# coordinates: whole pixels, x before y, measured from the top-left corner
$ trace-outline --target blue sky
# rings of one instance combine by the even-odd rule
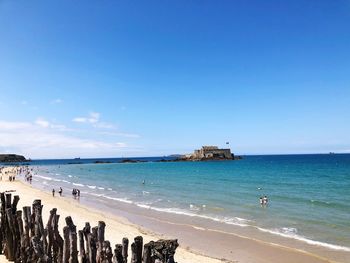
[[[109,1],[4,1],[0,2],[0,152],[17,152],[33,158],[149,156],[191,152],[202,145],[224,145],[228,140],[234,153],[243,154],[350,152],[350,1]]]

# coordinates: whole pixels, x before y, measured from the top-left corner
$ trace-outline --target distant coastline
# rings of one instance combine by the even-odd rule
[[[24,157],[25,156],[15,154],[0,154],[0,162],[6,163],[23,162],[30,161],[28,160]]]

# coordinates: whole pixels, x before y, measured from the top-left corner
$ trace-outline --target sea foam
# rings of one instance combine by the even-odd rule
[[[275,230],[261,228],[259,227],[255,227],[258,229],[263,232],[266,232],[271,234],[293,239],[301,241],[311,245],[321,246],[327,248],[335,250],[339,250],[343,251],[350,252],[350,247],[343,246],[331,244],[324,242],[312,240],[297,234],[297,229],[284,227],[280,229],[273,229]]]

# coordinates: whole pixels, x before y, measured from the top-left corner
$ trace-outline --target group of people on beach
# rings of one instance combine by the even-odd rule
[[[58,192],[60,196],[62,196],[63,190],[60,186],[60,188]],[[55,195],[55,190],[53,187],[52,192],[53,198]]]
[[[263,208],[263,206],[267,206],[268,204],[268,199],[266,195],[263,197],[261,196],[259,200],[260,202],[260,204]]]
[[[72,190],[72,194],[75,199],[77,197],[80,198],[80,190],[75,188]],[[58,192],[61,197],[63,192],[63,191],[62,187],[60,187]],[[52,191],[52,195],[54,198],[56,190],[53,187]]]
[[[74,198],[78,197],[79,199],[80,195],[80,190],[78,189],[73,189],[72,192],[72,194]]]
[[[24,178],[26,182],[32,183],[33,175],[33,168],[29,168],[28,166],[24,166],[19,168],[19,174],[24,174]]]
[[[0,167],[0,181],[2,181],[4,176],[8,178],[8,181],[12,182],[15,181],[17,175],[19,175],[23,173],[25,169],[26,168],[21,166],[7,167],[4,166]]]
[[[25,175],[25,181],[29,182],[31,185],[32,181],[32,176],[30,173],[29,175]]]

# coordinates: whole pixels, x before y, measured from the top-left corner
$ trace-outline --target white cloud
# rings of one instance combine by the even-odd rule
[[[12,130],[23,129],[27,128],[31,126],[31,124],[26,122],[12,122],[0,121],[0,129],[1,131],[8,130]]]
[[[99,122],[94,125],[96,128],[108,129],[112,129],[116,127],[113,125],[114,124],[103,122]]]
[[[63,100],[59,98],[53,100],[49,103],[54,104],[58,104],[63,102]]]
[[[81,117],[77,117],[72,120],[74,122],[82,123],[86,123],[87,122],[87,118]]]
[[[84,157],[113,156],[129,155],[138,150],[130,148],[125,142],[117,142],[98,136],[99,139],[91,138],[74,137],[64,125],[57,124],[53,124],[41,118],[39,118],[33,122],[16,122],[0,121],[0,152],[8,152],[21,154],[29,158],[70,158],[78,156]]]
[[[48,128],[50,125],[51,124],[47,121],[41,118],[38,118],[35,122],[36,124],[44,128]]]
[[[88,117],[77,117],[72,119],[73,122],[84,123],[89,123],[93,124],[99,122],[100,114],[100,113],[95,112],[91,112]]]
[[[123,148],[127,147],[127,144],[122,142],[119,142],[115,144],[117,148],[118,147]]]
[[[96,112],[91,112],[90,115],[89,122],[94,123],[98,122],[100,117],[100,114]]]
[[[100,132],[101,135],[115,136],[118,137],[135,138],[140,138],[140,135],[131,133],[114,132],[106,131]]]

